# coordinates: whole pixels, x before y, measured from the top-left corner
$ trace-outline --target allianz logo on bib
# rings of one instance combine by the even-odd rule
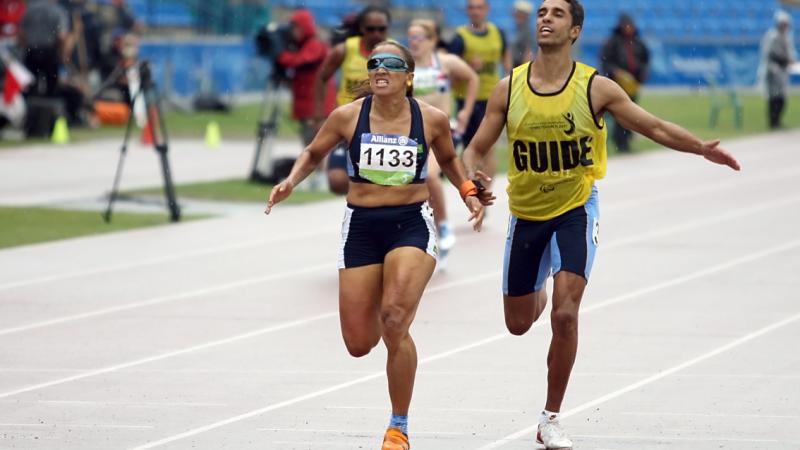
[[[371,143],[375,143],[393,145],[397,145],[404,146],[408,144],[409,138],[405,136],[398,136],[396,137],[378,134],[371,134],[369,141]]]

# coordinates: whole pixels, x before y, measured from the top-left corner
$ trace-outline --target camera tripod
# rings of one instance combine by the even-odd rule
[[[152,134],[152,139],[155,150],[159,154],[164,184],[164,190],[171,221],[176,222],[180,220],[180,209],[177,203],[168,158],[168,140],[167,131],[160,105],[160,99],[153,79],[148,61],[141,61],[139,65],[139,75],[140,83],[138,91],[131,98],[130,106],[131,112],[127,122],[124,138],[122,143],[114,181],[107,208],[103,214],[104,220],[110,223],[113,205],[118,196],[118,190],[135,114],[134,113],[134,105],[137,99],[141,96],[144,102],[147,115],[147,122]]]
[[[272,183],[276,182],[275,175],[272,148],[277,131],[277,121],[280,110],[277,94],[282,81],[280,74],[273,68],[273,73],[268,78],[261,105],[260,114],[260,120],[257,126],[257,136],[254,156],[249,177],[251,181]]]

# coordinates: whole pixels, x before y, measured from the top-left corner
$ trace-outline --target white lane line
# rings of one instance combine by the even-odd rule
[[[257,337],[267,333],[310,324],[323,319],[338,317],[338,310],[307,318],[283,323],[226,338],[197,345],[167,353],[144,358],[66,377],[55,380],[0,393],[0,399],[19,394],[86,378],[168,358],[206,349],[246,339]],[[470,284],[479,281],[482,277],[472,277],[430,290],[439,290],[465,284]],[[369,377],[375,375],[370,373]]]
[[[724,213],[700,219],[687,221],[667,227],[653,230],[649,232],[641,233],[627,237],[618,239],[610,243],[605,245],[601,242],[601,250],[643,241],[649,241],[654,238],[662,236],[718,223],[731,221],[731,220],[762,212],[766,210],[788,206],[800,202],[800,197],[793,196],[765,202],[752,206],[744,208],[740,208]]]
[[[191,402],[150,402],[106,401],[65,400],[36,400],[35,403],[57,405],[65,405],[88,406],[96,407],[97,406],[105,406],[120,405],[130,407],[227,407],[231,405],[223,403]],[[1,402],[13,402],[8,399]],[[19,403],[19,400],[15,400],[14,403]]]
[[[375,431],[374,429],[368,430],[353,430],[331,429],[315,429],[281,428],[258,428],[257,431],[268,432],[273,432],[310,433],[323,433],[329,435],[349,435],[370,436],[374,435]],[[430,435],[437,436],[441,435],[458,436],[468,434],[463,432],[433,431],[419,431],[414,428],[414,435]]]
[[[783,178],[796,178],[798,173],[798,168],[792,167],[791,168],[779,170],[762,175],[744,178],[736,178],[721,182],[682,191],[673,191],[665,194],[653,195],[643,198],[639,198],[627,200],[621,200],[606,206],[601,205],[601,213],[611,211],[623,209],[636,208],[647,205],[659,204],[659,203],[686,197],[695,197],[701,195],[720,191],[724,191],[753,184],[761,185],[768,182],[770,183]]]
[[[318,315],[303,319],[287,322],[237,335],[178,350],[102,368],[38,384],[0,393],[0,399],[20,394],[87,378],[98,375],[113,372],[131,367],[211,348],[251,338],[297,326],[303,325],[338,316],[338,312],[330,312],[325,314]]]
[[[167,438],[147,443],[143,445],[135,447],[131,450],[139,450],[152,448],[201,433],[262,414],[289,406],[307,400],[363,383],[369,381],[377,379],[385,376],[384,372],[383,371],[335,385],[278,403],[261,408],[201,427],[195,428],[179,434],[171,436]]]
[[[782,441],[771,439],[752,439],[740,438],[718,437],[690,437],[670,435],[656,436],[640,436],[610,435],[572,435],[576,438],[608,440],[613,440],[625,442],[628,441],[653,441],[667,443],[676,441],[691,442],[726,442],[749,443],[778,443]]]
[[[685,416],[711,418],[742,418],[750,420],[767,419],[787,419],[791,420],[800,419],[800,415],[777,415],[755,414],[739,414],[709,413],[669,412],[639,411],[619,412],[620,415],[645,416],[652,416],[661,417],[666,416],[683,417]]]
[[[335,231],[318,230],[309,232],[233,244],[220,246],[188,252],[172,254],[119,265],[98,267],[83,270],[52,275],[0,284],[0,291],[29,285],[116,271],[128,270],[133,268],[159,264],[172,261],[199,256],[225,252],[253,246],[261,246],[279,242],[301,239],[335,233]],[[696,195],[701,192],[713,192],[732,186],[738,186],[755,182],[771,181],[787,176],[792,176],[797,173],[796,168],[791,167],[780,171],[776,171],[768,176],[748,178],[744,180],[738,179],[722,183],[714,184],[706,188],[700,188],[690,191],[673,193],[643,200],[632,200],[609,204],[603,210],[637,207],[643,204],[649,204],[657,199],[662,201]]]
[[[0,336],[21,332],[114,313],[122,311],[190,298],[196,296],[263,282],[300,275],[310,272],[332,268],[332,264],[322,264],[299,270],[275,274],[264,277],[248,279],[185,293],[177,294],[86,312],[4,329],[0,329]],[[800,197],[795,196],[779,199],[705,218],[685,222],[620,239],[603,245],[603,249],[608,249],[643,241],[648,241],[656,237],[727,221],[800,202]],[[458,280],[426,288],[425,293],[431,293],[460,285],[464,282]],[[474,282],[490,279],[501,273],[500,271],[493,271],[470,278]]]
[[[22,280],[0,284],[0,291],[24,286],[61,280],[118,271],[123,271],[131,269],[200,256],[222,253],[249,247],[261,246],[295,240],[300,240],[323,235],[336,235],[335,229],[321,230],[273,237],[268,239],[260,239],[185,252],[181,253],[173,253],[162,256],[129,263],[91,268],[82,270]]]
[[[333,263],[326,263],[295,270],[245,279],[191,291],[168,295],[106,308],[65,316],[4,329],[0,329],[0,336],[61,324],[77,320],[85,319],[158,304],[166,303],[252,285],[289,277],[293,277],[321,270],[333,270]]]
[[[747,343],[766,334],[791,324],[800,320],[800,313],[792,316],[759,329],[708,352],[667,369],[663,370],[641,380],[577,406],[563,413],[561,417],[566,418],[592,408],[630,392],[660,380],[680,371]],[[537,428],[536,424],[508,435],[499,440],[479,448],[478,450],[488,450],[497,448],[514,441],[524,436],[531,435]]]
[[[296,441],[273,441],[272,444],[279,445],[284,445],[289,446],[286,448],[294,449],[301,448],[309,450],[316,448],[328,449],[334,447],[339,447],[352,449],[354,444],[352,442],[348,443],[333,443],[326,441]],[[358,436],[363,438],[367,438],[367,436]]]
[[[80,424],[58,423],[0,423],[0,427],[19,428],[26,428],[30,427],[39,428],[98,428],[121,429],[154,429],[154,426],[146,425],[128,425],[106,424]]]
[[[762,379],[766,378],[772,380],[792,380],[800,378],[800,374],[773,374],[741,373],[735,374],[729,373],[694,373],[678,375],[682,378],[720,378],[743,379],[751,378],[754,379]],[[611,372],[599,371],[584,371],[582,372],[573,372],[571,376],[610,377],[638,377],[650,374],[645,372],[623,372],[615,371]]]
[[[433,408],[420,407],[414,406],[414,416],[416,418],[423,414],[435,412],[451,412],[474,413],[486,414],[491,413],[509,413],[518,414],[520,410],[504,409],[474,408],[445,408],[431,407]],[[324,409],[337,410],[386,410],[386,406],[325,406]]]
[[[386,376],[383,370],[372,374],[303,395],[215,422],[155,441],[150,442],[134,448],[134,450],[142,450],[156,447],[199,434],[275,410],[286,407],[360,384]],[[732,260],[728,262],[670,280],[595,304],[582,310],[582,315],[593,312],[630,299],[690,281],[743,264],[800,246],[800,239]],[[417,361],[419,366],[498,341],[510,337],[509,333],[503,332]],[[533,326],[543,326],[550,321],[542,320]]]

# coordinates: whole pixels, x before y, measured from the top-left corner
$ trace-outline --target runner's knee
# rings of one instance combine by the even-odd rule
[[[352,337],[344,336],[345,345],[350,355],[358,358],[367,355],[375,346],[379,340],[380,337],[371,338],[366,336]]]
[[[521,317],[514,315],[506,315],[505,320],[506,326],[510,333],[514,335],[520,336],[526,333],[531,327],[533,323],[533,320],[529,318]]]
[[[551,321],[553,332],[554,334],[563,335],[577,334],[578,318],[577,310],[573,310],[568,308],[561,308],[553,311],[551,315]]]
[[[384,340],[388,346],[401,339],[407,334],[408,330],[407,309],[394,305],[384,306],[381,312],[381,318],[382,332]]]

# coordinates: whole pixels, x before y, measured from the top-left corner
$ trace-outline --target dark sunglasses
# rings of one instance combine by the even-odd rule
[[[380,32],[382,33],[387,31],[388,27],[386,26],[365,26],[365,31],[369,33]]]
[[[409,68],[405,60],[393,54],[379,54],[375,55],[367,61],[367,67],[368,71],[374,71],[381,67],[389,71],[396,72],[407,72]]]

